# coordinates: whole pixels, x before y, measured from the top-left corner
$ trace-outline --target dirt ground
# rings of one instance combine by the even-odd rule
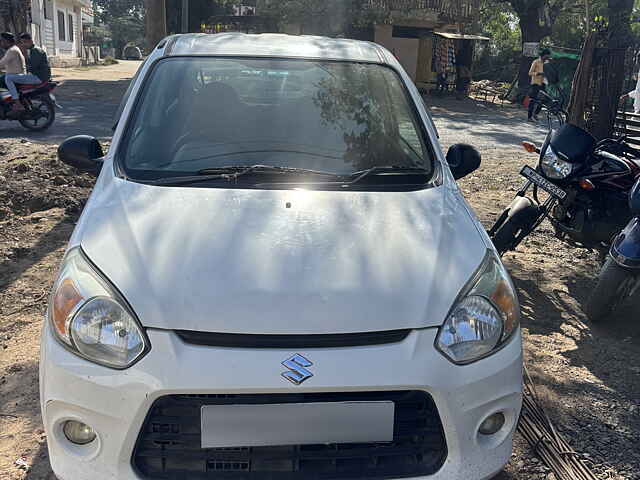
[[[588,460],[600,479],[640,480],[640,322],[637,303],[629,305],[606,324],[597,328],[585,322],[581,307],[589,295],[599,268],[598,253],[568,247],[552,237],[550,226],[546,224],[515,252],[507,254],[504,259],[517,284],[523,309],[523,332],[527,365],[544,400],[544,406],[570,444]],[[93,183],[91,176],[79,174],[56,160],[55,145],[11,138],[0,139],[0,480],[54,480],[47,460],[46,439],[41,426],[38,393],[38,345],[46,298],[67,241]],[[516,145],[521,137],[540,140],[541,130],[522,124],[522,113],[512,108],[492,108],[473,102],[433,101],[433,112],[445,147],[460,140],[478,144],[483,154],[482,169],[460,182],[466,197],[487,227],[511,199],[520,183],[518,172],[523,163],[536,161]],[[118,67],[63,72],[72,80],[59,94],[70,102],[78,96],[88,96],[112,109],[127,83],[122,78],[133,73],[131,67],[123,73]],[[512,460],[499,478],[503,480],[556,480],[518,436]],[[14,463],[23,456],[26,469]]]

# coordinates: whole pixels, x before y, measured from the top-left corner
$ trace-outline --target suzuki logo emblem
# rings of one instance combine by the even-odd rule
[[[282,365],[289,369],[281,374],[285,378],[296,385],[299,385],[307,379],[312,377],[314,375],[305,367],[309,367],[314,364],[300,354],[296,354],[281,363]]]

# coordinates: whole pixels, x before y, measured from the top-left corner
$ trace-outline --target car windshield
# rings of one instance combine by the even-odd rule
[[[375,64],[279,59],[248,59],[181,57],[161,61],[156,65],[141,94],[119,158],[129,177],[140,180],[199,174],[208,169],[258,165],[348,175],[375,167],[389,166],[425,169],[428,176],[432,170],[432,158],[406,91],[397,73],[388,67]]]

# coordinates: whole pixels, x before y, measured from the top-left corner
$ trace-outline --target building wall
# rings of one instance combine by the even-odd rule
[[[82,0],[32,0],[32,10],[39,12],[33,15],[34,25],[31,30],[50,57],[67,57],[78,58],[81,52],[82,36],[81,6],[85,6],[86,2]],[[70,35],[70,22],[73,26],[73,35]],[[63,26],[59,15],[64,15]],[[63,40],[61,36],[61,30],[62,26],[64,30]]]
[[[431,69],[433,58],[433,52],[434,38],[432,34],[424,36],[420,40],[420,44],[418,54],[418,64],[416,76],[416,82],[428,83],[433,80],[434,75]]]
[[[419,39],[413,38],[400,38],[392,37],[391,44],[391,51],[401,64],[410,77],[415,81],[418,67],[418,54],[420,42]]]
[[[78,56],[79,50],[79,41],[81,30],[81,23],[79,11],[76,11],[76,2],[69,0],[54,0],[53,5],[54,9],[53,16],[54,32],[56,55],[69,56]],[[73,26],[73,37],[70,36],[69,28],[70,20]],[[64,15],[64,22],[60,22],[60,14]],[[61,28],[64,28],[64,35],[61,35]]]
[[[398,60],[411,78],[415,81],[418,79],[418,73],[424,71],[426,66],[420,62],[420,58],[419,54],[421,47],[421,39],[415,38],[393,37],[393,25],[376,25],[375,32],[374,41],[388,49]]]

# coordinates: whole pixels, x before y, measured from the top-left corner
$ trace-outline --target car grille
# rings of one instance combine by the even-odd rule
[[[132,460],[134,469],[143,479],[176,479],[272,480],[373,479],[396,478],[432,475],[443,465],[447,455],[447,449],[441,422],[433,400],[427,393],[420,391],[246,395],[172,395],[162,397],[155,401],[149,412],[138,437]],[[278,446],[271,447],[201,448],[200,410],[204,405],[267,404],[329,402],[345,402],[349,401],[391,401],[395,402],[394,438],[392,442],[381,443]]]
[[[400,342],[406,339],[412,330],[400,330],[341,334],[289,335],[271,335],[237,334],[202,332],[196,331],[176,330],[175,332],[185,343],[208,346],[236,348],[284,348],[288,349],[303,348],[329,348],[378,345]]]

